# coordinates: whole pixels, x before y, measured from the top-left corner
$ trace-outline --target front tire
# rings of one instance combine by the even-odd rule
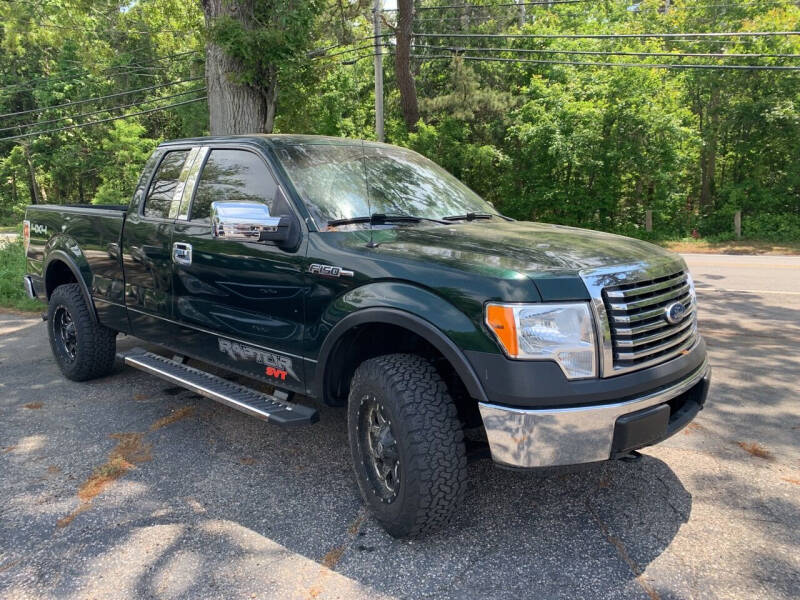
[[[358,367],[352,381],[348,402],[348,433],[356,476],[361,495],[370,511],[386,530],[394,537],[415,536],[436,529],[447,523],[462,502],[466,489],[466,455],[462,430],[455,406],[443,381],[432,364],[420,356],[405,354],[393,354],[367,360]]]
[[[92,318],[85,300],[78,284],[67,284],[58,287],[51,295],[48,308],[48,332],[52,352],[63,374],[69,379],[75,381],[83,381],[107,375],[113,369],[116,347],[116,332],[102,325]]]

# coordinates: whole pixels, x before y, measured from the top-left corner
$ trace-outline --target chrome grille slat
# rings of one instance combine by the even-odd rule
[[[686,281],[686,273],[681,273],[675,277],[666,281],[661,282],[654,284],[622,290],[612,290],[607,292],[607,296],[612,299],[621,298],[627,298],[657,291],[678,285]]]
[[[635,300],[630,302],[617,304],[617,301],[609,301],[610,308],[613,310],[623,310],[627,311],[657,304],[670,300],[678,298],[688,293],[689,289],[688,281],[680,287],[658,295],[639,300]]]
[[[626,336],[639,335],[639,334],[658,329],[662,329],[669,325],[660,320],[656,322],[632,327],[617,327],[615,330],[618,336]],[[686,310],[686,316],[692,314],[695,310],[694,306],[690,305]],[[663,309],[658,309],[658,315],[663,314]]]
[[[614,354],[619,360],[634,360],[652,355],[674,346],[685,340],[695,333],[693,323],[691,323],[692,327],[685,331],[677,338],[671,339],[664,343],[657,346],[651,347],[643,350],[630,352],[618,352]]]
[[[691,296],[687,291],[683,296],[673,299],[671,298],[654,309],[622,315],[609,312],[609,316],[614,323],[628,323],[637,322],[658,317],[663,316],[664,312],[664,307],[674,301],[683,303],[685,307],[690,304]]]
[[[602,288],[600,293],[610,331],[609,348],[609,364],[612,372],[606,371],[606,376],[635,369],[643,368],[669,360],[695,344],[697,340],[696,321],[696,308],[688,272],[681,270],[676,272],[662,271],[662,275],[648,280],[630,281]],[[675,303],[681,303],[685,309],[684,317],[677,323],[670,323],[666,317],[666,309]]]
[[[676,326],[672,326],[654,334],[634,339],[617,339],[616,343],[618,347],[635,347],[654,342],[667,337],[672,336],[689,326],[693,325],[693,321],[690,319],[685,319]]]

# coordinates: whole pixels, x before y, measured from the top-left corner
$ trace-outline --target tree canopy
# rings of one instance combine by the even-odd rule
[[[419,0],[390,5],[382,14],[384,51],[391,55],[402,46],[402,61],[384,60],[386,141],[415,149],[444,166],[509,216],[589,227],[645,237],[645,211],[653,211],[654,236],[732,236],[733,212],[742,210],[745,237],[775,241],[800,240],[800,37],[800,4],[788,1],[716,0],[687,1],[621,0],[526,3],[520,8],[507,0]],[[201,3],[170,0],[0,0],[0,161],[0,222],[17,222],[28,203],[126,203],[146,155],[162,139],[201,135],[209,131],[206,75],[209,46],[219,47],[233,63],[230,81],[273,100],[274,131],[374,138],[372,0],[326,0],[292,3],[255,0],[223,0],[227,15],[209,21]],[[409,124],[408,93],[415,94],[419,121]],[[741,35],[755,32],[779,32],[774,35]]]

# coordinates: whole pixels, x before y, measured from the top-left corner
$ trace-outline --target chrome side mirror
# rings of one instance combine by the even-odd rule
[[[211,202],[211,220],[214,237],[236,241],[250,241],[255,242],[263,240],[262,233],[271,234],[278,233],[281,223],[281,217],[274,217],[270,215],[268,207],[264,204],[249,202]]]

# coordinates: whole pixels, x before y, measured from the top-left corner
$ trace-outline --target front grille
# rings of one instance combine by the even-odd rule
[[[692,346],[696,340],[696,307],[690,281],[687,273],[683,271],[664,277],[604,288],[602,294],[604,304],[607,312],[611,335],[614,369],[630,369],[665,361]],[[684,306],[685,312],[682,320],[675,324],[666,321],[666,308],[677,301]]]

